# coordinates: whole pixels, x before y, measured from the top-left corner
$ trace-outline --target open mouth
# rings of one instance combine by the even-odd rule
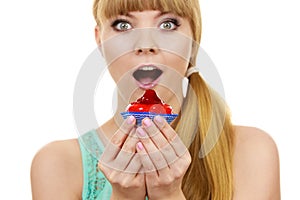
[[[148,89],[152,88],[158,83],[159,79],[159,78],[163,72],[162,70],[153,65],[146,65],[139,67],[135,72],[134,70],[133,76],[137,82],[140,88]]]

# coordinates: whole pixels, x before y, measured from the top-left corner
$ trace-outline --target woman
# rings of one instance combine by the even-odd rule
[[[195,57],[198,49],[196,44],[200,42],[201,28],[198,0],[169,0],[165,1],[153,0],[144,1],[140,0],[94,0],[94,14],[97,24],[95,31],[96,41],[103,56],[107,62],[109,71],[118,87],[118,103],[116,115],[96,130],[87,133],[79,140],[75,139],[50,143],[38,152],[33,161],[31,174],[33,199],[154,199],[262,199],[280,199],[279,172],[279,161],[276,145],[268,135],[259,129],[232,125],[227,107],[222,100],[205,82],[199,74],[194,72]],[[120,119],[120,112],[124,111],[128,103],[138,99],[146,89],[153,89],[167,103],[173,106],[173,113],[179,113],[178,117],[169,125],[163,117],[156,117],[152,120],[144,118],[141,126],[135,126],[137,120],[131,116],[124,121]],[[95,159],[88,149],[89,143],[86,136],[101,143],[97,150],[102,156]],[[189,81],[189,86],[186,94],[182,96],[181,81],[185,75]],[[211,138],[209,145],[205,142],[206,138]],[[123,50],[118,52],[122,45]]]

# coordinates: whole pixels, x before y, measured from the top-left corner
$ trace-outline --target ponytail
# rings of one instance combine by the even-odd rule
[[[192,162],[183,179],[182,188],[185,195],[188,200],[211,199],[215,200],[228,199],[232,199],[233,195],[233,157],[234,135],[233,126],[231,123],[229,110],[223,99],[211,88],[209,87],[198,73],[193,73],[189,78],[189,85],[186,97],[184,101],[180,115],[173,124],[175,129],[183,141],[187,146],[192,157]]]

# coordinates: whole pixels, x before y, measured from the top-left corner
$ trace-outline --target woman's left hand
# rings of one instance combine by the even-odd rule
[[[148,117],[143,120],[142,127],[138,127],[136,131],[139,138],[140,138],[140,142],[138,142],[136,147],[138,152],[141,157],[141,161],[144,169],[148,198],[152,200],[160,199],[158,200],[173,199],[185,199],[181,186],[183,177],[187,170],[191,162],[191,157],[188,150],[172,127],[169,125],[163,117],[157,116],[154,119],[154,123]]]

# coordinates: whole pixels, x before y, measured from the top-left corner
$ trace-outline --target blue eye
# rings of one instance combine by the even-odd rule
[[[167,20],[161,23],[159,27],[160,28],[164,30],[176,30],[180,25],[177,19],[167,19]]]
[[[116,30],[119,31],[126,31],[132,29],[132,28],[131,24],[127,21],[122,19],[118,19],[114,21],[111,26]]]

